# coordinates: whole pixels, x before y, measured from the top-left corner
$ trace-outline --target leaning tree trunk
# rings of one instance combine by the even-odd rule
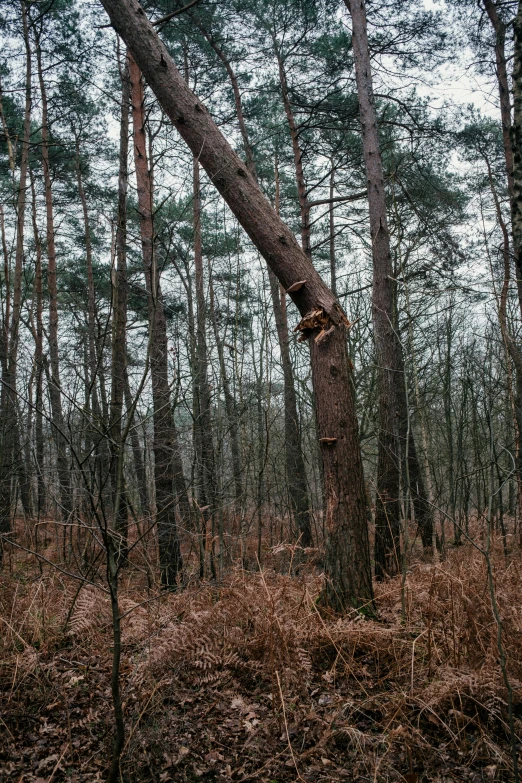
[[[129,54],[132,107],[134,151],[142,248],[149,312],[149,327],[152,333],[150,344],[150,355],[154,416],[154,468],[156,495],[156,518],[162,583],[166,586],[175,587],[182,569],[182,560],[176,512],[176,495],[183,520],[187,527],[190,516],[190,510],[172,413],[168,373],[168,349],[166,323],[163,300],[154,257],[153,233],[152,185],[148,161],[145,128],[144,91],[139,67],[135,58],[136,48],[129,45]]]
[[[47,92],[42,64],[42,53],[38,34],[36,50],[38,73],[42,106],[42,142],[41,146],[46,210],[46,237],[48,264],[49,319],[48,336],[50,360],[50,383],[49,392],[54,432],[57,451],[57,469],[60,491],[60,508],[63,515],[67,517],[72,511],[69,469],[66,445],[65,426],[62,407],[60,377],[58,338],[58,306],[56,256],[52,185],[52,177],[50,169],[50,160]]]
[[[237,218],[286,290],[292,288],[291,295],[302,316],[299,328],[305,338],[310,338],[312,377],[316,403],[317,431],[323,455],[324,482],[327,493],[326,515],[329,534],[326,563],[327,581],[324,598],[331,607],[342,610],[348,606],[366,604],[373,599],[362,461],[352,387],[352,377],[346,343],[346,318],[339,303],[322,280],[297,242],[291,230],[283,223],[262,193],[256,181],[221,133],[204,106],[187,86],[137,0],[102,0],[113,26],[126,43],[163,108]]]
[[[367,179],[373,264],[373,288],[372,309],[377,368],[379,421],[376,502],[375,567],[377,578],[396,573],[400,562],[400,506],[401,464],[408,453],[408,475],[414,474],[415,484],[410,487],[417,521],[425,548],[431,549],[433,520],[423,483],[412,434],[408,430],[404,364],[394,311],[394,285],[386,207],[382,161],[380,152],[367,33],[366,14],[364,0],[344,0],[352,18],[352,37],[364,156]],[[406,437],[410,441],[406,450]]]

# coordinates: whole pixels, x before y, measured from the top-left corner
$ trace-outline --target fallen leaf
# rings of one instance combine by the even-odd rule
[[[57,761],[59,757],[60,756],[56,753],[49,756],[45,758],[40,760],[38,767],[39,770],[44,768]]]

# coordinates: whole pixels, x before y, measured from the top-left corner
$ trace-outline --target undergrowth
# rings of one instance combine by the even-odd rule
[[[491,610],[483,557],[469,545],[453,550],[442,563],[413,563],[406,579],[406,616],[402,618],[400,578],[376,585],[378,618],[369,620],[355,613],[342,618],[324,616],[316,607],[322,577],[304,568],[299,576],[281,575],[268,568],[259,573],[233,569],[222,584],[195,584],[180,593],[160,594],[145,586],[139,588],[132,568],[125,569],[121,590],[124,647],[122,677],[127,738],[121,765],[122,781],[264,781],[272,783],[287,781],[510,781],[512,777],[505,690],[498,663],[497,630]],[[1,647],[0,780],[33,783],[105,780],[113,729],[109,682],[111,658],[110,608],[107,594],[87,583],[78,591],[79,583],[51,569],[28,576],[28,561],[19,560],[2,578],[0,597]],[[499,548],[493,554],[497,595],[504,626],[504,639],[515,704],[515,729],[522,737],[522,576],[518,552],[506,559]]]

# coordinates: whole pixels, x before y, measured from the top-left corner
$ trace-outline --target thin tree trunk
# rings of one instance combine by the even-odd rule
[[[274,313],[283,369],[285,417],[285,467],[292,510],[295,518],[296,536],[302,547],[312,546],[311,519],[310,506],[297,409],[297,402],[294,378],[289,348],[290,342],[286,313],[284,288],[280,294],[280,286],[276,276],[268,264],[268,272]],[[247,167],[257,181],[257,172],[251,143],[243,112],[241,97],[236,75],[222,48],[218,46],[210,35],[200,28],[214,50],[225,66],[231,82],[235,99],[236,111],[245,153]],[[281,62],[282,80],[290,129],[296,157],[296,179],[299,186],[302,226],[308,226],[307,232],[303,230],[302,239],[303,250],[310,245],[309,228],[309,211],[299,145],[295,123],[288,97],[284,69]],[[276,161],[275,173],[276,185],[276,211],[279,215],[279,175]]]
[[[378,578],[397,573],[400,561],[400,486],[401,460],[399,433],[399,397],[398,386],[403,384],[400,363],[398,338],[395,331],[393,273],[386,209],[382,163],[380,152],[367,36],[365,4],[361,0],[345,0],[352,19],[352,36],[364,154],[367,179],[373,263],[373,288],[372,309],[378,380],[378,455],[375,526],[375,571]]]
[[[266,342],[266,319],[261,327],[261,332],[254,370],[256,390],[256,404],[255,427],[252,434],[256,441],[255,478],[257,530],[257,566],[261,569],[262,553],[263,513],[266,499],[265,458],[267,445],[265,427],[265,420],[266,412],[263,406],[263,388],[264,384],[263,373],[263,365]],[[246,545],[243,550],[243,563],[247,567],[248,562]],[[254,355],[254,334],[251,338],[251,350]]]
[[[0,203],[0,228],[2,244],[2,249],[4,261],[4,282],[5,290],[4,301],[2,305],[2,323],[0,337],[0,366],[2,373],[6,373],[7,369],[10,317],[11,290],[10,289],[10,254],[7,245],[3,205]]]
[[[58,300],[54,217],[53,212],[52,177],[50,169],[48,111],[47,92],[43,73],[41,48],[39,34],[36,34],[36,55],[42,105],[42,158],[46,211],[46,239],[48,262],[49,324],[48,336],[50,360],[50,385],[49,392],[51,404],[52,419],[57,450],[57,468],[60,490],[60,505],[62,514],[68,517],[72,510],[69,471],[66,446],[65,427],[62,407],[60,377],[58,337]]]
[[[514,194],[514,165],[513,150],[511,144],[511,135],[512,125],[511,116],[510,95],[505,50],[505,40],[506,28],[498,15],[495,0],[481,0],[496,35],[495,46],[496,74],[499,93],[504,154],[510,200]]]
[[[234,396],[231,391],[225,362],[223,342],[220,337],[214,302],[214,294],[211,271],[209,268],[209,298],[210,312],[219,361],[221,378],[229,433],[232,462],[232,470],[234,486],[235,506],[236,513],[241,513],[241,508],[243,496],[242,475],[240,456],[237,413]]]
[[[299,134],[289,96],[287,78],[283,60],[276,41],[274,36],[273,43],[277,61],[283,102],[291,137],[294,160],[294,164],[300,211],[301,225],[301,242],[303,250],[311,260],[310,208],[307,192],[302,159],[303,155],[299,139]]]
[[[75,160],[77,181],[84,223],[84,234],[86,254],[87,290],[88,334],[89,362],[89,375],[88,379],[90,394],[93,400],[92,409],[99,425],[100,414],[96,383],[97,367],[97,362],[95,341],[96,331],[96,309],[91,237],[90,222],[87,201],[82,176],[80,146],[80,139],[78,135],[75,140],[75,148],[76,156]]]
[[[7,146],[9,165],[11,175],[14,179],[16,164],[14,150],[6,119],[3,104],[3,92],[1,80],[1,74],[0,76],[0,119],[4,136]],[[26,29],[24,26],[24,37],[26,34]]]
[[[513,193],[511,201],[512,213],[512,229],[514,244],[514,254],[517,272],[517,277],[520,305],[522,314],[522,0],[520,0],[517,14],[514,21],[514,53],[512,82],[513,86],[513,123],[511,129],[511,144],[513,152]],[[508,170],[508,183],[509,181],[509,168]],[[509,94],[507,100],[509,104]]]
[[[34,358],[36,387],[35,392],[35,448],[37,479],[37,511],[38,519],[45,515],[46,509],[46,488],[43,475],[44,465],[43,405],[43,379],[44,375],[43,352],[43,286],[42,263],[42,247],[36,217],[36,195],[33,175],[30,171],[31,179],[32,201],[32,212],[33,232],[36,251],[35,274],[36,323],[33,327],[35,343],[35,354]]]
[[[204,508],[203,514],[204,520],[210,520],[212,541],[211,548],[211,570],[215,578],[214,541],[216,526],[217,503],[214,443],[211,409],[211,401],[208,374],[208,358],[206,336],[206,306],[204,288],[203,263],[201,228],[201,201],[199,163],[194,158],[193,165],[193,209],[194,255],[197,311],[196,316],[196,344],[195,391],[198,400],[197,417],[195,416],[197,464],[199,476],[199,505]]]
[[[334,196],[335,174],[335,170],[332,159],[331,163],[332,167],[330,176],[329,191],[329,197],[330,201],[329,206],[329,247],[330,269],[331,290],[337,297],[337,273],[336,266],[335,243],[335,229]]]
[[[445,325],[446,349],[444,360],[443,393],[443,404],[445,417],[448,463],[449,507],[449,516],[454,522],[454,544],[460,543],[460,531],[456,523],[456,508],[455,475],[453,417],[452,382],[452,342],[453,330],[452,326],[453,304],[452,300],[450,299],[448,314]]]
[[[327,582],[324,599],[332,608],[342,610],[351,605],[367,604],[373,600],[363,471],[352,385],[352,375],[346,347],[346,319],[340,305],[298,245],[292,232],[279,218],[262,193],[257,183],[216,126],[205,107],[190,90],[136,0],[102,0],[113,26],[128,45],[160,103],[220,193],[286,290],[294,286],[291,295],[303,318],[298,327],[305,338],[310,338],[312,377],[315,395],[318,437],[321,441],[325,486],[327,490],[327,518],[329,533],[326,562]],[[307,281],[295,288],[298,281]]]
[[[140,70],[134,57],[129,54],[133,124],[134,156],[137,181],[141,239],[149,310],[149,327],[152,331],[150,360],[154,411],[154,469],[156,493],[156,515],[162,584],[175,588],[182,570],[182,558],[176,514],[176,499],[180,506],[181,517],[186,525],[190,517],[190,510],[175,428],[172,415],[168,373],[168,351],[166,323],[163,301],[154,254],[154,244],[151,177],[148,162],[145,128],[144,93]],[[129,46],[132,55],[137,55],[136,48]]]
[[[513,97],[514,95],[514,115],[512,120],[511,104],[505,48],[506,27],[499,15],[494,0],[481,0],[495,33],[495,49],[496,71],[501,119],[504,155],[512,225],[513,255],[520,312],[522,313],[522,155],[521,151],[522,137],[522,3],[519,3],[518,12],[514,22]],[[522,360],[517,346],[509,333],[503,305],[509,285],[509,267],[506,274],[506,261],[509,266],[511,262],[509,236],[503,220],[496,192],[493,192],[497,214],[503,235],[504,253],[504,282],[500,302],[499,319],[504,342],[513,360],[515,368],[515,390],[513,412],[513,419],[517,443],[516,447],[517,453],[516,460],[518,496],[519,503],[518,514],[521,515],[522,489],[522,457],[520,445],[520,435],[522,423]],[[489,161],[486,156],[490,185],[494,188]]]
[[[4,325],[5,361],[2,374],[2,388],[0,394],[0,418],[2,429],[3,446],[0,457],[0,533],[10,532],[12,507],[11,488],[13,475],[19,459],[20,440],[17,413],[17,370],[19,331],[22,295],[22,278],[24,254],[24,234],[29,146],[31,134],[31,109],[32,105],[31,82],[32,74],[26,3],[22,0],[22,19],[26,57],[25,94],[24,124],[16,214],[16,230],[15,265],[13,283],[11,322]],[[3,555],[3,548],[0,547],[0,563]]]
[[[131,444],[137,481],[141,512],[143,516],[148,516],[150,512],[150,506],[147,489],[147,483],[146,472],[139,438],[136,427],[133,423],[130,429]],[[127,368],[125,366],[125,384],[124,389],[125,399],[125,403],[127,410],[127,416],[132,408],[133,402],[132,396],[129,384]],[[134,414],[135,419],[137,414]]]
[[[495,34],[495,54],[497,83],[498,85],[504,155],[512,224],[513,246],[513,255],[515,263],[517,288],[520,310],[522,315],[522,131],[522,3],[519,3],[518,12],[514,20],[513,85],[513,119],[512,114],[505,48],[506,26],[498,14],[497,5],[493,0],[481,0]]]
[[[110,460],[109,449],[106,438],[100,438],[99,432],[107,422],[102,413],[98,393],[98,374],[102,364],[98,362],[96,339],[96,320],[97,312],[95,294],[92,245],[89,212],[83,180],[81,162],[80,138],[77,134],[75,141],[75,159],[78,190],[82,207],[86,255],[87,291],[88,359],[86,381],[86,452],[93,448],[94,454],[95,473],[99,478],[100,489],[110,470]],[[115,490],[113,486],[111,503],[113,502]],[[115,477],[111,474],[111,480]]]
[[[286,295],[272,270],[268,268],[272,300],[280,351],[284,382],[285,458],[288,487],[296,528],[296,538],[301,546],[306,548],[312,546],[310,503],[302,447],[293,370],[291,360],[286,304]],[[275,209],[279,215],[280,201],[279,173],[276,161],[275,174]]]
[[[281,296],[285,296],[284,291],[281,295],[279,282],[273,273],[269,273],[269,277],[277,331],[280,349],[284,383],[285,460],[289,495],[295,520],[296,532],[295,536],[301,546],[306,547],[312,546],[311,520],[310,507],[305,466],[302,450],[297,403],[290,353],[288,326],[286,316],[286,310],[281,305]]]
[[[503,216],[500,202],[495,184],[489,159],[486,153],[483,153],[488,172],[489,183],[495,206],[496,215],[503,237],[502,253],[503,261],[503,279],[500,294],[497,298],[498,313],[499,323],[503,340],[508,380],[508,385],[515,439],[515,458],[518,504],[518,518],[522,513],[522,454],[521,443],[522,421],[522,354],[509,329],[507,314],[507,303],[509,291],[511,272],[511,255],[509,231]],[[514,391],[510,358],[513,362],[514,372]],[[493,267],[490,262],[493,283],[496,292],[495,280],[493,276]]]
[[[244,117],[242,101],[237,78],[230,62],[223,49],[217,44],[212,35],[205,30],[196,20],[195,23],[207,40],[223,64],[228,74],[233,91],[237,117],[243,144],[246,165],[248,169],[253,176],[257,176],[253,151]]]
[[[412,432],[408,425],[408,404],[404,382],[405,370],[396,317],[394,279],[387,219],[383,172],[378,133],[367,33],[366,13],[364,0],[344,0],[352,18],[352,36],[364,156],[367,179],[373,263],[373,284],[372,309],[377,366],[379,423],[376,512],[375,567],[377,577],[396,573],[400,562],[400,501],[401,465],[406,457],[408,463],[404,472],[412,482],[409,487],[417,521],[425,549],[432,550],[433,516],[426,493]]]
[[[415,513],[415,517],[420,530],[424,551],[432,550],[435,556],[436,542],[434,518],[434,507],[432,483],[428,453],[428,434],[425,417],[421,401],[417,362],[415,352],[412,318],[410,307],[409,290],[406,285],[405,289],[406,299],[406,308],[408,320],[409,343],[416,404],[421,434],[422,454],[422,468],[416,453],[416,446],[413,436],[410,437],[409,448],[409,475],[412,499]],[[423,522],[422,517],[425,513],[429,521]]]
[[[128,150],[129,122],[130,84],[128,58],[125,59],[121,75],[122,84],[120,126],[120,139],[116,241],[116,268],[113,272],[112,321],[112,368],[109,430],[111,449],[111,478],[114,508],[118,510],[118,517],[114,519],[114,526],[121,536],[119,557],[125,558],[128,545],[128,513],[123,465],[125,444],[122,439],[122,424],[124,389],[125,389],[127,348],[126,341],[127,291],[127,257],[126,253],[127,231]],[[96,383],[94,376],[90,384]]]

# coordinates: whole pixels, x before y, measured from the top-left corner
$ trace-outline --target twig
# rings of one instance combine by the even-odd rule
[[[174,11],[151,23],[154,27],[155,26],[161,25],[167,22],[171,19],[187,11],[194,6],[198,4],[201,0],[192,0],[188,4],[181,8]]]
[[[160,680],[155,686],[150,695],[139,715],[127,738],[124,746],[121,752],[121,756],[123,756],[141,719],[154,695],[161,685],[163,685],[163,680]]]
[[[56,763],[56,764],[50,776],[47,781],[47,783],[51,783],[54,776],[61,762],[64,757],[67,750],[68,750],[69,744],[70,743],[67,743],[64,748],[60,757]]]
[[[290,739],[285,707],[284,699],[283,695],[278,671],[275,672],[281,701],[284,722],[288,745],[292,758],[295,768],[298,779],[306,783],[299,772],[296,760],[291,743]]]
[[[411,666],[411,692],[413,695],[414,689],[414,663],[415,647],[416,643],[423,635],[427,633],[429,629],[427,628],[414,639],[412,647]]]

